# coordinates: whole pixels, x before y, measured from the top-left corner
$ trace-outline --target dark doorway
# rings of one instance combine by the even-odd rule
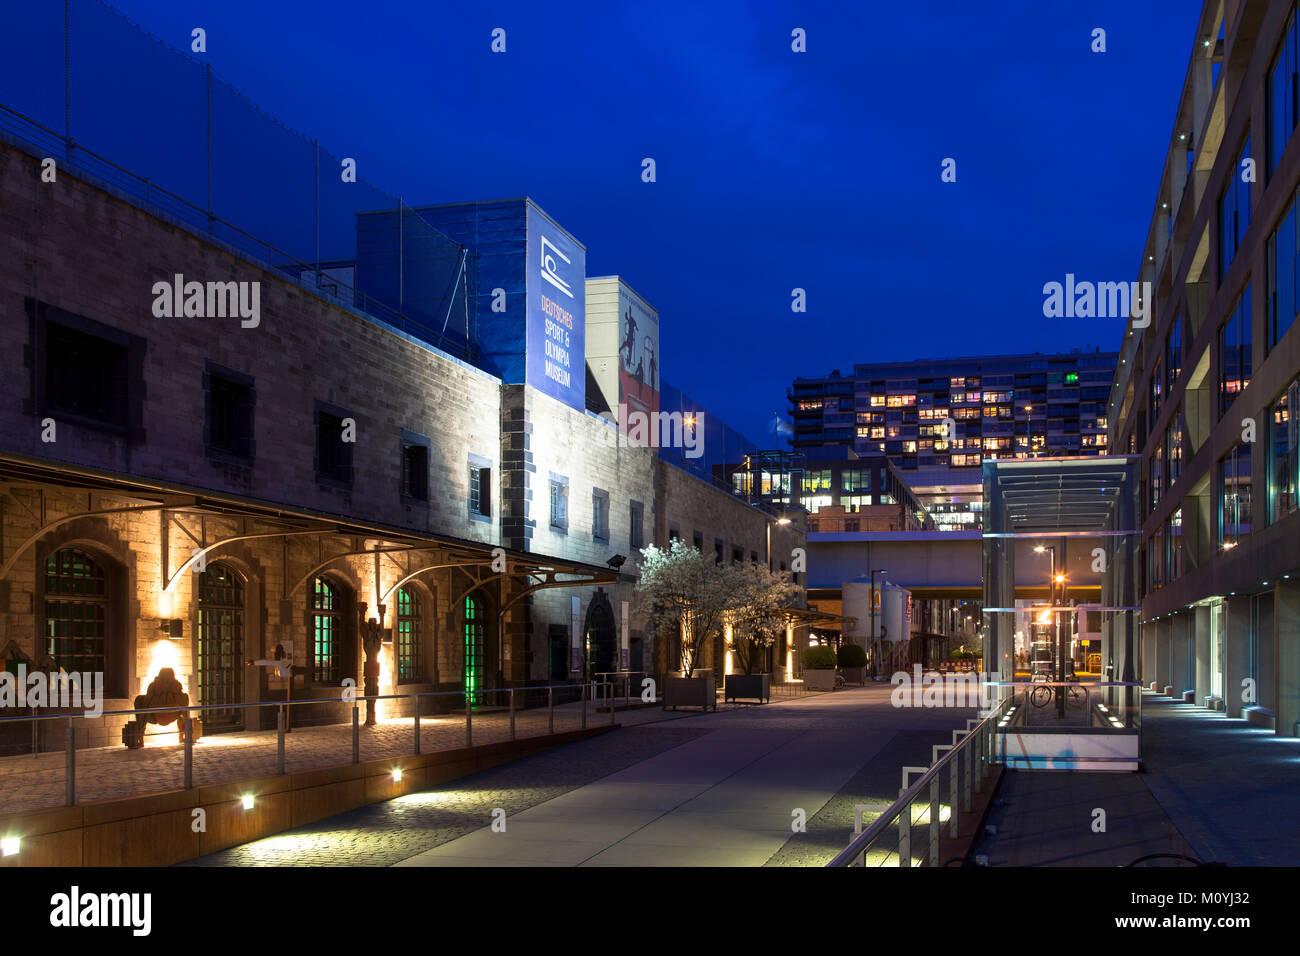
[[[238,730],[244,727],[243,708],[234,705],[243,704],[245,586],[243,578],[237,572],[223,564],[213,564],[201,573],[199,583],[197,642],[199,701],[202,705],[232,705],[202,711],[205,733]]]
[[[597,591],[589,608],[585,632],[586,662],[586,680],[597,680],[596,674],[615,672],[617,663],[617,633],[613,614],[607,595],[602,591]]]

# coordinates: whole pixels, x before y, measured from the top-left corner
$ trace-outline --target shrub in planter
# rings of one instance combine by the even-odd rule
[[[867,660],[867,655],[865,649],[858,645],[845,643],[838,648],[838,664],[843,673],[846,682],[860,684],[865,683],[865,671]]]
[[[834,648],[823,645],[816,645],[803,650],[802,659],[804,670],[833,670],[836,666],[836,653]]]
[[[808,689],[834,691],[836,673],[836,653],[833,647],[825,646],[813,646],[804,651],[802,657],[804,669],[804,684]]]

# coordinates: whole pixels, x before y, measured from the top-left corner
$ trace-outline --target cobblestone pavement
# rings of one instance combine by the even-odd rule
[[[377,804],[193,861],[191,865],[390,865],[428,854],[436,866],[439,848],[481,846],[496,807],[505,811],[513,834],[548,829],[546,823],[524,823],[531,817],[554,820],[556,828],[612,829],[639,814],[615,803],[605,806],[598,795],[696,787],[683,803],[671,799],[632,834],[611,836],[605,851],[631,862],[678,862],[685,858],[681,846],[666,846],[656,861],[655,827],[681,832],[680,824],[713,826],[701,813],[721,812],[758,832],[757,816],[764,815],[761,849],[749,848],[747,859],[770,865],[823,865],[850,841],[854,802],[890,802],[898,793],[901,764],[929,764],[930,744],[950,742],[952,730],[975,712],[963,709],[899,709],[890,706],[888,686],[870,687],[755,706],[739,705],[710,714],[666,713],[656,708],[618,714],[624,729],[485,771],[439,788]],[[809,780],[824,773],[820,757],[805,763],[806,779],[776,779],[752,788],[759,794],[754,808],[729,805],[747,798],[751,776],[766,760],[809,754],[841,751],[854,754],[828,788]],[[806,802],[807,833],[792,833],[787,795],[821,787],[821,797]],[[753,738],[758,762],[740,760],[735,771],[716,767],[746,738]],[[493,860],[535,865],[535,856],[510,860],[510,851],[493,843]],[[709,846],[687,850],[702,862],[714,862]],[[678,777],[661,779],[661,768],[671,765]],[[580,823],[564,823],[577,810]],[[579,850],[573,842],[561,849]]]
[[[149,735],[144,749],[130,750],[122,746],[81,749],[76,752],[76,797],[79,804],[178,789],[184,786],[184,752],[175,731]],[[192,774],[195,787],[277,774],[277,732],[265,731],[206,735],[194,744]],[[61,752],[0,757],[0,813],[55,808],[65,804],[65,753]],[[351,763],[352,731],[350,723],[296,728],[286,735],[286,771],[293,772]],[[413,720],[407,718],[382,720],[376,727],[359,729],[360,760],[402,756],[414,752]],[[466,745],[464,714],[421,718],[421,753],[460,748]],[[475,713],[472,722],[472,743],[478,745],[511,739],[509,711]],[[543,708],[516,712],[515,734],[521,738],[548,734],[549,713]],[[616,709],[615,718],[623,727],[666,718],[661,708]],[[565,732],[581,728],[580,703],[555,706],[555,732]],[[587,705],[587,727],[609,723],[609,710],[600,713],[590,701]],[[666,717],[688,716],[684,711]]]

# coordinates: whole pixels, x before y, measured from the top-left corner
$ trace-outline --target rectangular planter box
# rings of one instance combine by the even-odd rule
[[[836,671],[832,669],[805,669],[803,676],[803,680],[806,687],[811,690],[826,691],[833,691],[835,687]]]
[[[756,699],[761,702],[765,700],[770,701],[770,674],[756,674],[752,675],[738,674],[727,674],[724,678],[724,700],[749,699]]]
[[[860,685],[864,685],[866,668],[864,667],[846,667],[841,668],[846,684],[849,683]]]
[[[663,708],[698,707],[706,710],[710,708],[716,711],[716,683],[711,673],[705,676],[683,677],[666,677],[663,696]]]

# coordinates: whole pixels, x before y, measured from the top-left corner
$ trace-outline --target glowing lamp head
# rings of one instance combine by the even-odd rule
[[[0,855],[5,857],[14,856],[18,854],[20,850],[20,837],[16,836],[11,836],[0,839]]]
[[[255,796],[252,794],[245,794],[242,798],[242,806],[244,810],[252,810],[255,805]]]

